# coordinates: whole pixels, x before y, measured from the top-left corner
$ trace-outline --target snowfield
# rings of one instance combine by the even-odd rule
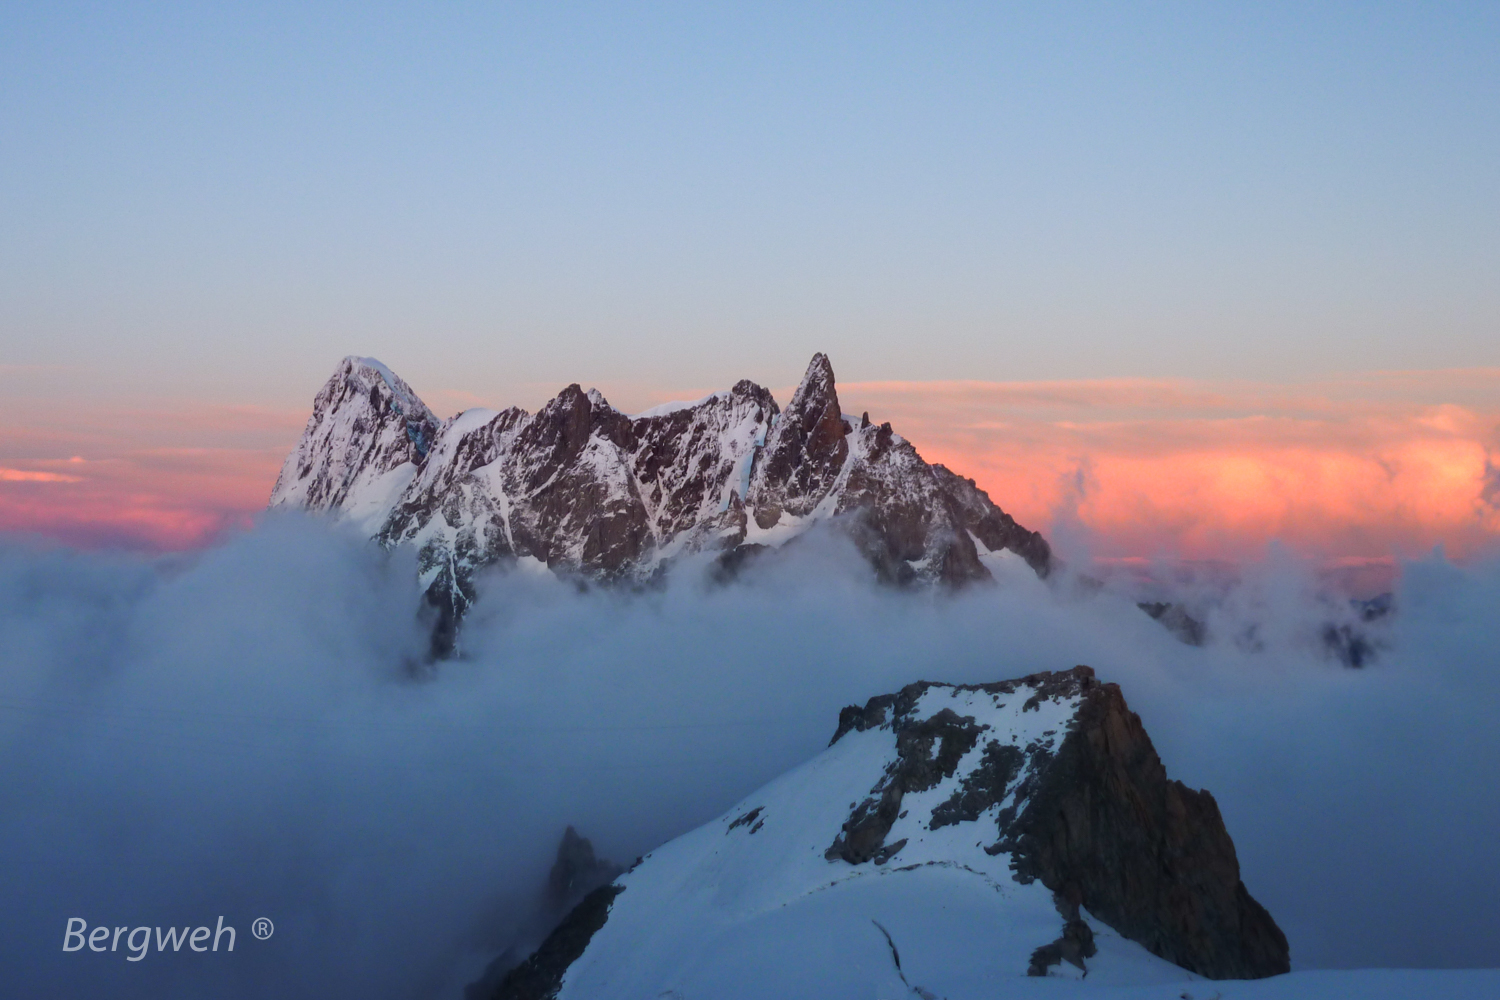
[[[1037,880],[1024,885],[1012,876],[1009,853],[984,850],[995,838],[997,816],[1014,801],[1032,769],[1060,742],[1080,708],[1081,696],[1046,696],[1040,685],[1002,691],[934,685],[922,692],[902,718],[911,723],[954,715],[979,726],[983,734],[934,787],[907,794],[884,843],[898,846],[889,856],[856,865],[828,853],[858,803],[878,793],[899,762],[891,723],[845,731],[826,751],[737,803],[722,816],[651,853],[621,879],[607,920],[563,978],[559,998],[710,997],[719,998],[802,997],[843,998],[1059,995],[1057,985],[1026,975],[1034,950],[1057,937],[1063,923],[1051,893]],[[1154,955],[1084,912],[1098,950],[1084,970],[1063,962],[1047,978],[1075,980],[1074,990],[1151,989],[1153,996],[1175,996],[1206,981]],[[995,745],[1041,749],[1016,777],[1009,794],[971,820],[933,824],[937,806],[954,798]]]
[[[606,921],[562,978],[559,1000],[606,1000],[647,997],[680,1000],[762,1000],[775,997],[853,1000],[1115,997],[1158,1000],[1452,998],[1500,998],[1500,971],[1314,970],[1256,980],[1211,981],[1163,960],[1084,911],[1098,950],[1082,970],[1063,961],[1042,978],[1026,974],[1034,950],[1056,938],[1062,923],[1051,893],[1037,880],[1024,885],[1012,876],[1009,853],[987,854],[995,816],[1013,797],[987,809],[977,821],[927,827],[934,810],[975,770],[989,739],[1019,747],[1056,744],[1078,711],[1079,698],[1030,699],[1035,689],[1024,687],[1010,695],[943,685],[928,687],[905,718],[927,720],[946,709],[986,727],[984,737],[935,788],[907,795],[885,842],[908,842],[885,863],[851,864],[825,854],[853,808],[879,786],[898,757],[890,725],[847,731],[819,756],[746,797],[717,819],[657,849],[621,878]]]

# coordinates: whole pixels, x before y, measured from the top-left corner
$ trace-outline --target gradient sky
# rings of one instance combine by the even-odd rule
[[[34,528],[78,540],[195,539],[260,504],[318,386],[345,353],[377,355],[444,413],[475,403],[537,405],[567,382],[598,385],[627,410],[750,378],[775,388],[794,383],[813,350],[829,352],[843,382],[881,384],[887,415],[910,414],[907,436],[1006,492],[996,498],[1046,521],[1059,502],[1056,483],[1087,465],[1106,495],[1134,496],[1161,476],[1140,458],[1147,438],[1201,503],[1280,490],[1308,502],[1307,455],[1346,454],[1355,466],[1321,465],[1316,479],[1367,492],[1394,447],[1415,447],[1414,467],[1454,462],[1424,430],[1444,412],[1465,444],[1472,522],[1450,531],[1415,499],[1358,543],[1329,541],[1359,513],[1333,499],[1298,523],[1343,554],[1391,546],[1395,522],[1419,524],[1400,544],[1485,535],[1500,404],[1500,4],[583,5],[419,4],[95,5],[11,2],[0,8],[0,503],[0,528]],[[959,381],[993,386],[980,410],[1022,385],[1095,387],[1121,420],[1119,386],[1168,385],[1235,400],[1209,412],[1159,395],[1134,435],[1068,432],[1079,416],[1028,410],[1034,431],[1007,435],[994,415],[916,418]],[[1161,545],[1229,551],[1206,537],[1316,536],[1272,517],[1158,531],[1150,540],[1098,512],[1120,553]],[[1132,499],[1136,527],[1162,517],[1169,498]],[[1338,399],[1339,414],[1302,424],[1308,398]],[[1022,482],[1028,454],[1049,479]],[[1246,479],[1224,478],[1236,459],[1255,467]]]

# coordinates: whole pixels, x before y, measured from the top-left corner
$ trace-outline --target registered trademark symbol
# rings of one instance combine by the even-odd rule
[[[251,931],[254,937],[260,940],[265,940],[270,938],[274,932],[274,926],[271,920],[265,917],[261,917],[254,920],[251,925]]]

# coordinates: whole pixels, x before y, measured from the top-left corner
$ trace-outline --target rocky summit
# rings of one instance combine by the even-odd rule
[[[351,522],[388,546],[415,545],[427,599],[438,608],[447,637],[474,598],[474,574],[487,566],[524,560],[597,581],[645,582],[689,552],[719,552],[727,568],[753,552],[780,547],[821,521],[847,531],[880,578],[893,583],[964,583],[991,578],[988,562],[1017,556],[1045,576],[1053,559],[1046,541],[1005,514],[973,481],[926,460],[888,424],[848,418],[840,407],[832,365],[817,353],[784,411],[766,389],[747,380],[691,404],[669,404],[631,417],[613,408],[598,391],[570,385],[538,411],[471,409],[441,422],[405,382],[373,358],[347,357],[317,395],[303,437],[286,460],[269,507],[326,511]]]
[[[1154,996],[1209,995],[1182,988],[1199,979],[1256,979],[1289,971],[1288,940],[1242,883],[1235,849],[1212,796],[1170,780],[1143,727],[1116,685],[1101,683],[1087,666],[980,686],[921,682],[844,710],[829,748],[741,801],[718,818],[650,853],[625,874],[588,894],[530,957],[508,972],[490,995],[500,1000],[635,997],[753,998],[770,996],[972,998],[1017,994],[1026,977],[1086,978],[1091,988],[1162,987]]]

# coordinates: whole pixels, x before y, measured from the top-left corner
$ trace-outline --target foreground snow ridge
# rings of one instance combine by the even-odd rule
[[[1034,977],[1085,979],[1092,988],[1181,984],[1201,977],[1251,979],[1288,971],[1286,938],[1241,884],[1234,849],[1211,796],[1171,781],[1116,685],[1100,683],[1087,666],[989,685],[963,686],[921,682],[843,711],[829,749],[735,805],[720,818],[654,851],[623,876],[587,897],[531,958],[511,972],[494,995],[499,998],[773,997],[985,997],[1007,995]]]

